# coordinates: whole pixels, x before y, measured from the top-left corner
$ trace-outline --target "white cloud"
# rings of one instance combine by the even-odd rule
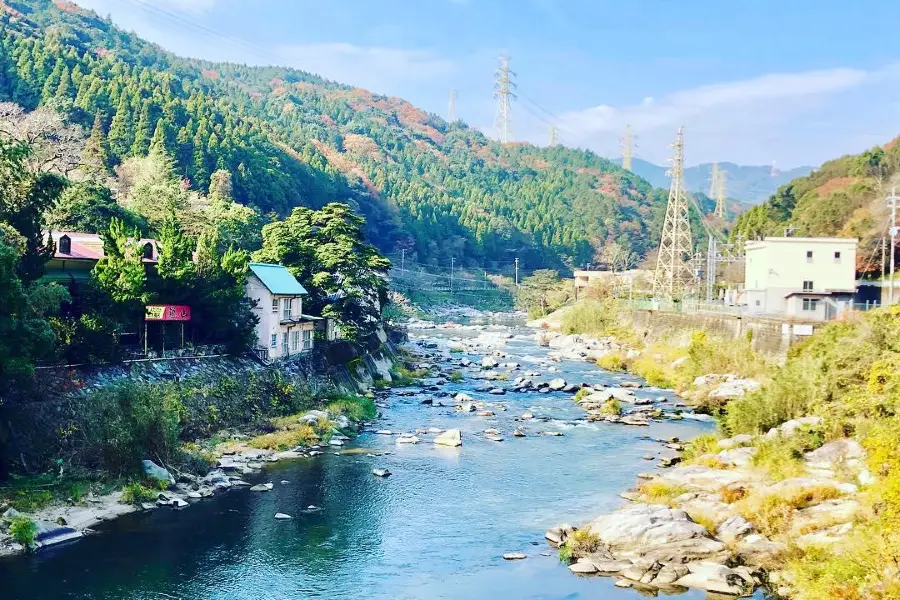
[[[793,130],[813,112],[831,110],[828,117],[837,120],[836,112],[840,109],[848,112],[842,121],[854,118],[843,99],[855,93],[877,87],[897,89],[890,84],[900,65],[890,65],[873,71],[850,68],[839,68],[793,73],[775,73],[744,80],[704,85],[674,92],[658,97],[645,97],[637,104],[622,106],[600,105],[561,115],[560,129],[569,133],[568,143],[586,145],[606,155],[618,155],[617,137],[628,123],[641,139],[642,155],[649,160],[660,162],[667,156],[669,145],[678,126],[685,125],[689,142],[693,145],[690,163],[718,159],[743,160],[749,154],[778,152],[778,144],[784,145],[787,132]],[[797,161],[788,155],[784,162],[793,164]]]
[[[441,79],[457,70],[457,65],[451,60],[439,57],[426,50],[359,46],[348,43],[337,42],[317,44],[281,46],[275,52],[292,66],[299,69],[316,73],[332,80],[365,88],[381,93],[391,93],[396,85]]]

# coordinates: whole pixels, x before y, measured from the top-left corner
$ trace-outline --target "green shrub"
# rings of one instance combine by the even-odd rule
[[[650,480],[642,483],[638,485],[637,490],[648,502],[653,503],[671,505],[674,499],[689,491],[683,486],[679,485],[657,480]]]
[[[450,382],[458,383],[463,381],[464,377],[463,373],[458,370],[453,370],[448,377]]]
[[[18,543],[28,548],[34,547],[37,530],[37,524],[29,518],[20,516],[13,519],[10,525],[10,533],[13,539]]]
[[[147,502],[153,502],[159,497],[159,490],[153,489],[138,482],[134,482],[124,486],[121,498],[122,503],[138,505]]]
[[[601,413],[606,415],[617,416],[621,416],[623,412],[621,404],[616,398],[611,398],[604,403],[601,408]]]
[[[662,388],[676,388],[676,383],[673,374],[669,371],[668,367],[662,365],[657,357],[645,353],[640,356],[631,362],[631,372],[644,379],[649,385]]]
[[[559,547],[559,560],[565,564],[571,564],[574,559],[572,547],[566,544]]]
[[[625,356],[620,352],[613,352],[603,356],[597,361],[597,365],[602,369],[615,372],[625,371],[627,367],[627,362]]]
[[[691,461],[707,454],[714,454],[718,453],[720,449],[718,445],[719,436],[713,434],[703,434],[689,441],[682,452],[682,456],[685,461]]]
[[[580,529],[572,532],[568,537],[565,543],[559,548],[559,557],[562,562],[566,563],[570,563],[577,558],[593,553],[600,549],[601,545],[601,541],[599,537],[588,529]]]
[[[598,300],[588,299],[577,303],[566,310],[561,319],[561,329],[564,334],[582,334],[603,336],[610,335],[620,330],[619,319],[619,308],[616,302],[611,299]]]
[[[343,396],[333,396],[330,402],[326,406],[326,410],[333,415],[346,415],[351,421],[358,422],[371,420],[375,418],[377,414],[377,407],[372,399],[355,395],[345,395]]]

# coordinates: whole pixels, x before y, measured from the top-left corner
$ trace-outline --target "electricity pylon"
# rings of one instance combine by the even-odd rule
[[[717,162],[714,162],[711,169],[710,184],[708,196],[711,198],[715,198],[718,190],[719,180],[719,166]]]
[[[723,170],[718,170],[716,185],[714,192],[714,196],[716,203],[714,214],[717,218],[725,219],[727,215],[726,204],[726,194],[727,172]]]
[[[691,266],[692,248],[692,239],[689,218],[688,198],[684,189],[683,174],[684,151],[683,134],[683,126],[677,132],[670,174],[671,182],[664,224],[658,254],[656,271],[654,275],[653,290],[653,298],[670,300],[681,298],[687,286],[693,278]]]
[[[634,141],[630,124],[626,126],[624,135],[621,139],[622,151],[622,168],[631,171],[632,169],[632,164]]]
[[[457,95],[456,89],[451,89],[449,95],[448,117],[448,121],[452,123],[456,121],[456,109],[455,102]]]
[[[514,80],[515,73],[509,69],[509,57],[502,54],[499,58],[501,65],[495,74],[494,97],[497,101],[497,112],[495,122],[500,142],[504,144],[513,141],[511,113],[511,100],[516,98],[514,91],[516,87]]]
[[[556,145],[557,141],[557,130],[556,126],[551,125],[549,128],[549,146],[551,147]]]

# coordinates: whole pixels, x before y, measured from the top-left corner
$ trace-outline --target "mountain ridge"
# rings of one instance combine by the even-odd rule
[[[4,29],[1,96],[29,109],[53,103],[87,128],[97,117],[110,146],[110,166],[145,151],[156,136],[174,156],[179,171],[193,189],[206,190],[212,172],[222,168],[233,173],[235,198],[265,213],[286,214],[294,206],[318,207],[330,201],[345,201],[367,217],[370,238],[388,253],[405,249],[421,263],[443,264],[453,257],[467,265],[495,269],[508,267],[517,256],[526,268],[568,267],[589,262],[600,248],[614,242],[642,256],[657,245],[667,195],[638,176],[591,152],[561,147],[540,148],[525,144],[500,145],[462,122],[449,123],[398,98],[379,95],[286,67],[255,67],[182,58],[117,28],[108,20],[63,0],[6,0],[0,4]]]

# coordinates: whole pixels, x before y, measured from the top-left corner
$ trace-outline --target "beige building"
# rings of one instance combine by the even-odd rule
[[[638,282],[646,279],[647,275],[646,271],[638,269],[632,269],[627,271],[621,271],[617,272],[606,270],[575,270],[573,276],[575,293],[577,298],[581,297],[590,287],[595,286],[599,287],[606,286],[621,291],[621,289],[627,290],[633,287],[637,287]]]
[[[743,301],[749,314],[785,316],[804,321],[823,321],[835,318],[852,306],[855,288],[857,238],[768,237],[763,240],[748,242],[745,246],[746,263]]]
[[[307,292],[286,267],[277,264],[257,263],[250,262],[250,271],[245,288],[246,296],[255,301],[254,313],[260,318],[256,328],[257,337],[255,352],[269,360],[278,359],[311,351],[313,347],[315,322],[323,319],[302,314],[303,297]]]

